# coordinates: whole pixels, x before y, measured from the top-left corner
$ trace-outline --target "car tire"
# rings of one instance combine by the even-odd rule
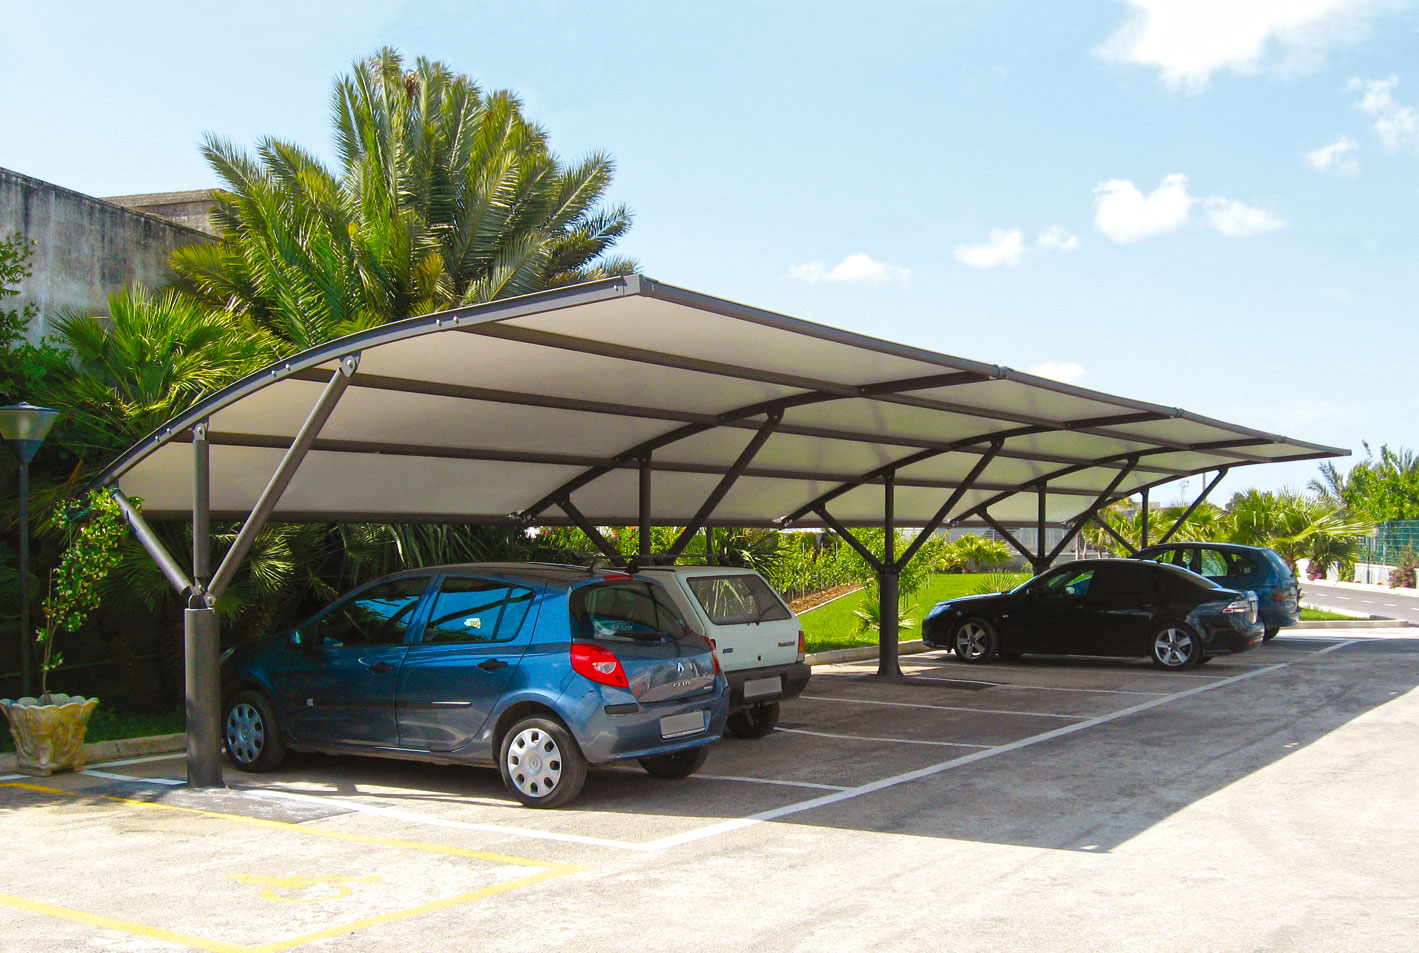
[[[1263,642],[1268,642],[1274,639],[1279,634],[1279,627],[1275,626],[1266,626],[1264,629]]]
[[[998,637],[992,625],[984,619],[974,617],[963,620],[953,628],[951,638],[952,650],[959,661],[971,664],[981,664],[992,660],[998,652]]]
[[[728,717],[727,728],[736,737],[744,739],[757,739],[765,737],[773,732],[779,719],[780,707],[779,702],[766,702],[754,705],[749,708],[733,712]]]
[[[1201,639],[1191,627],[1181,623],[1167,623],[1155,629],[1149,644],[1150,654],[1154,664],[1160,668],[1171,671],[1181,671],[1189,669],[1197,665],[1202,655]]]
[[[700,769],[708,758],[708,744],[694,748],[662,755],[639,758],[639,763],[646,772],[657,778],[669,780],[679,780],[690,776]]]
[[[525,806],[539,808],[555,808],[570,802],[580,793],[587,777],[587,761],[569,731],[558,720],[545,716],[530,716],[517,721],[505,734],[500,745],[499,767],[505,786],[512,795]]]
[[[258,773],[274,770],[284,758],[286,751],[274,707],[265,694],[256,690],[245,690],[235,695],[225,707],[223,722],[223,737],[228,757],[239,770]]]

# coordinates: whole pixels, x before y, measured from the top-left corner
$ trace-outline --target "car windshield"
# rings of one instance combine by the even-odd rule
[[[642,581],[629,580],[595,584],[574,590],[568,602],[575,636],[584,639],[657,641],[683,637],[689,630],[682,616],[659,585]]]

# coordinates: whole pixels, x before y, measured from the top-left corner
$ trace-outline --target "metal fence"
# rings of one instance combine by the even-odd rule
[[[1419,554],[1419,520],[1407,520],[1405,521],[1388,521],[1379,524],[1373,537],[1362,539],[1356,555],[1358,561],[1396,565],[1407,545],[1414,553]]]

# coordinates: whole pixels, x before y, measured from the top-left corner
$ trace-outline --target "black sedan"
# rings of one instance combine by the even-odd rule
[[[923,625],[923,641],[931,647],[952,649],[961,662],[976,663],[1028,653],[1151,658],[1159,668],[1184,671],[1214,656],[1246,651],[1262,643],[1264,632],[1254,594],[1224,588],[1192,572],[1174,566],[1121,559],[1080,560],[1055,567],[1008,592],[960,598],[937,603]]]

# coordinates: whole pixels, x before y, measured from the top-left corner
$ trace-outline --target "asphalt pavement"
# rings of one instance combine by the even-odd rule
[[[1419,596],[1379,587],[1372,589],[1362,589],[1306,580],[1301,583],[1303,603],[1335,611],[1404,620],[1413,625],[1419,625]]]

